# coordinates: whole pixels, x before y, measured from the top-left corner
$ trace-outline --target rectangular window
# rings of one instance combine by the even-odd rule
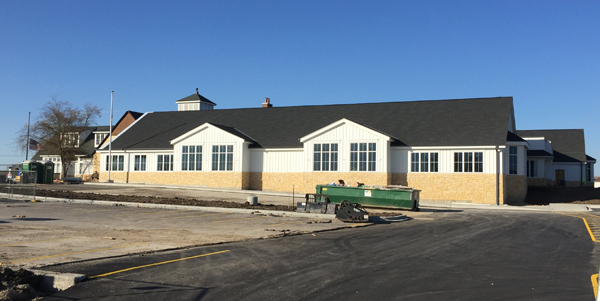
[[[427,153],[421,153],[421,172],[428,172],[429,170],[429,154]]]
[[[483,172],[483,152],[454,152],[454,172]]]
[[[109,170],[116,171],[123,171],[124,161],[124,155],[112,155],[112,160],[110,160],[109,156],[106,156],[106,167],[105,165],[107,172],[109,169],[109,167],[113,167]]]
[[[411,153],[411,172],[438,172],[438,153],[435,153]]]
[[[212,170],[215,171],[219,170],[220,171],[233,171],[233,145],[213,145],[212,150]]]
[[[509,174],[517,174],[518,172],[518,158],[517,147],[515,146],[509,146]]]
[[[483,172],[483,152],[475,152],[474,155],[475,159],[474,164],[474,172]]]
[[[419,172],[419,153],[412,153],[411,156],[411,172]]]
[[[64,133],[66,134],[61,134],[62,142],[62,146],[66,148],[78,148],[79,146],[79,133]]]
[[[430,172],[438,172],[438,153],[430,153]]]
[[[134,171],[145,171],[146,169],[146,155],[135,155],[134,158]]]
[[[95,136],[95,147],[98,147],[103,140],[108,136],[108,133],[96,133]]]
[[[591,182],[593,181],[592,176],[591,164],[587,163],[585,168],[586,172],[586,180],[587,182]]]
[[[528,160],[527,163],[527,177],[537,177],[537,161],[533,160]]]
[[[193,145],[189,146],[182,146],[182,163],[181,167],[182,171],[191,170],[189,171],[194,171],[194,170],[198,171],[202,170],[202,146],[198,145],[194,146]],[[172,164],[172,159],[171,162]]]
[[[463,153],[459,152],[455,152],[454,155],[454,172],[463,172]]]
[[[333,143],[329,144],[325,143],[323,144],[314,144],[313,151],[313,171],[338,171],[338,143]]]
[[[173,155],[168,155],[164,154],[166,155],[157,155],[157,171],[172,171],[173,169]]]
[[[350,171],[376,171],[376,143],[351,143],[350,162]]]

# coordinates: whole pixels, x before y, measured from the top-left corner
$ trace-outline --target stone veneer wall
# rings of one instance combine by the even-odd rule
[[[250,189],[269,191],[290,192],[294,191],[298,193],[314,193],[316,184],[325,184],[338,181],[340,178],[348,184],[355,186],[358,181],[367,185],[379,185],[384,186],[389,184],[391,180],[391,174],[374,172],[320,172],[298,173],[265,173],[255,172],[250,174]]]
[[[123,183],[141,183],[156,184],[179,185],[194,185],[218,188],[241,189],[247,188],[248,184],[244,184],[244,175],[249,173],[235,172],[217,172],[213,171],[209,172],[133,172],[111,171],[111,180]],[[100,181],[106,181],[108,177],[108,172],[100,172]],[[246,182],[248,182],[248,175],[246,175]]]
[[[511,204],[512,203],[519,203],[524,201],[527,194],[527,180],[526,176],[518,175],[504,175],[504,181],[505,185],[504,187],[506,194],[505,203]]]
[[[397,173],[392,175],[392,185],[405,185],[420,190],[420,199],[424,200],[440,202],[466,202],[492,204],[496,204],[496,174],[466,173],[454,173],[450,174],[438,173],[413,173],[403,174]],[[500,203],[503,204],[503,189],[500,189]],[[500,176],[500,187],[503,187],[503,180]]]

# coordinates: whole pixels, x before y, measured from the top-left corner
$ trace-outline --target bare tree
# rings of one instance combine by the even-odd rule
[[[33,121],[29,129],[31,139],[37,140],[45,152],[54,155],[60,155],[62,166],[62,177],[66,177],[70,164],[76,160],[76,157],[79,140],[79,133],[87,129],[101,115],[101,111],[97,106],[86,103],[82,109],[77,108],[67,101],[59,101],[56,96],[51,96],[51,101],[47,102],[43,109],[38,119]],[[28,147],[29,143],[27,140],[27,124],[20,131],[16,141],[20,148],[24,150]]]

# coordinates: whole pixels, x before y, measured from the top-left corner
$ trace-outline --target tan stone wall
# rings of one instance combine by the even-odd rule
[[[96,152],[97,153],[94,153],[92,160],[92,173],[95,172],[101,173],[100,172],[101,168],[100,164],[101,160],[101,156],[100,153]]]
[[[369,185],[379,185],[384,186],[389,184],[392,176],[387,173],[359,172],[326,172],[310,172],[308,173],[250,173],[250,189],[270,191],[291,192],[293,190],[298,193],[314,193],[316,184],[326,184],[331,182],[335,182],[340,179],[344,180],[347,184],[354,185],[359,182]]]
[[[496,174],[467,173],[453,173],[449,174],[439,173],[410,173],[408,174],[392,174],[392,184],[397,185],[406,185],[416,189],[421,190],[420,199],[424,200],[440,202],[468,202],[477,203],[496,204]],[[503,204],[503,192],[500,188],[500,203]],[[500,187],[502,187],[502,177],[500,177]]]
[[[519,203],[524,201],[527,193],[527,180],[526,176],[516,175],[504,175],[504,181],[505,185],[504,188],[506,193],[505,199],[505,203],[509,204],[514,203]]]
[[[543,178],[527,178],[527,185],[530,186],[548,186],[548,182],[547,179]]]
[[[243,182],[244,175],[240,172],[217,172],[213,171],[209,172],[125,172],[111,171],[111,180],[118,183],[139,183],[156,184],[179,185],[192,185],[219,188],[240,189],[245,188]],[[100,181],[106,181],[108,177],[108,172],[100,172]]]

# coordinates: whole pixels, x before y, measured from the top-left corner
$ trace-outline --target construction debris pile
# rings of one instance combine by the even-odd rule
[[[42,276],[36,275],[29,271],[22,269],[15,271],[9,268],[0,267],[0,301],[9,300],[13,301],[28,300],[37,300],[43,296],[44,294],[41,288]]]

